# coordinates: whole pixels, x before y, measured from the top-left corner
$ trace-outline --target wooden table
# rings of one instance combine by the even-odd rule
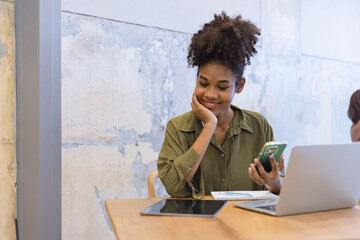
[[[267,239],[265,240],[280,239],[360,239],[360,207],[357,206],[353,208],[287,216],[279,217],[275,217],[238,208],[233,206],[233,202],[229,201],[226,207],[221,210],[215,219],[211,218],[193,217],[157,216],[142,216],[138,213],[145,208],[161,200],[163,198],[154,198],[144,199],[118,199],[105,201],[106,209],[108,214],[117,239],[140,239],[144,240],[153,239],[163,239],[167,240],[178,239],[204,239],[208,240],[213,239],[221,240],[226,239]],[[204,199],[213,199],[208,196]]]

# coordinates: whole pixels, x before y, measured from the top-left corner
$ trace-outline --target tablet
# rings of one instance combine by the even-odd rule
[[[187,216],[206,217],[210,217],[215,218],[218,213],[227,203],[227,201],[221,200],[205,200],[183,199],[164,199],[152,205],[145,209],[140,212],[141,215],[152,215],[175,216]]]

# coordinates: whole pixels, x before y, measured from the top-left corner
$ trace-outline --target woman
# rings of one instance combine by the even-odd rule
[[[201,198],[205,195],[209,195],[211,191],[242,190],[263,190],[265,185],[271,192],[278,193],[281,187],[280,172],[284,167],[282,156],[277,164],[271,156],[272,172],[266,172],[256,157],[264,144],[274,139],[272,128],[262,115],[255,112],[243,110],[231,104],[235,93],[241,93],[246,82],[242,75],[246,64],[250,64],[250,57],[256,53],[255,45],[261,32],[252,22],[242,20],[241,15],[231,19],[224,11],[219,15],[215,14],[213,20],[202,27],[192,38],[187,59],[189,66],[198,68],[196,84],[191,103],[192,111],[171,119],[167,124],[164,142],[158,158],[158,168],[159,176],[167,191],[172,197],[188,197]]]
[[[348,116],[351,120],[353,123],[350,130],[351,138],[352,141],[355,142],[359,142],[360,140],[360,89],[353,93],[350,99],[350,102],[348,112]]]

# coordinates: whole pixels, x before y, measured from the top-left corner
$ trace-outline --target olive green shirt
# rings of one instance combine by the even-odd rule
[[[186,197],[201,198],[205,195],[209,195],[213,191],[248,190],[262,190],[265,188],[252,181],[248,174],[248,168],[253,161],[258,155],[265,142],[273,141],[273,132],[271,127],[265,118],[259,113],[240,109],[232,105],[231,107],[235,113],[226,134],[225,141],[221,147],[214,135],[213,135],[198,169],[195,174],[192,182],[188,182],[186,178],[187,174],[200,156],[192,147],[193,144],[200,134],[203,128],[203,124],[191,111],[171,119],[168,123],[166,128],[165,137],[159,156],[157,165],[160,178],[168,193],[174,197]]]

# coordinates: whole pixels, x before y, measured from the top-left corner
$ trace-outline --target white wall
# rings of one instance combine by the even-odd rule
[[[300,8],[301,38],[301,45],[302,53],[305,55],[313,56],[352,63],[360,64],[360,46],[358,41],[360,38],[360,23],[359,19],[360,5],[360,1],[356,0],[342,0],[320,1],[302,0]]]
[[[125,0],[103,0],[100,5],[98,1],[90,0],[80,0],[76,1],[66,0],[62,0],[62,9],[66,11],[104,18],[115,21],[119,21],[134,24],[165,29],[187,33],[195,33],[206,22],[212,19],[214,13],[220,13],[223,9],[230,15],[242,14],[243,18],[252,19],[253,23],[260,24],[261,19],[260,14],[260,0],[247,1],[243,0],[238,1],[228,0],[217,1],[217,0],[200,1],[184,0],[173,0],[175,1],[159,0],[146,1],[140,0],[131,1]]]
[[[63,239],[114,239],[112,229],[104,208],[104,199],[148,197],[146,179],[149,173],[156,169],[156,159],[162,143],[166,123],[170,118],[190,110],[190,103],[195,81],[195,70],[188,68],[186,63],[187,49],[192,34],[206,21],[210,20],[215,12],[219,13],[224,9],[230,14],[239,13],[255,22],[262,30],[258,52],[245,72],[247,83],[243,92],[234,98],[234,103],[242,108],[258,111],[265,115],[273,127],[276,139],[288,141],[287,157],[292,146],[299,144],[350,142],[350,121],[346,115],[349,99],[354,90],[360,88],[360,64],[351,50],[358,51],[359,47],[355,43],[360,42],[358,32],[347,27],[357,26],[360,21],[358,4],[353,1],[332,1],[318,0],[315,5],[310,1],[291,0],[257,1],[160,1],[74,1],[62,0],[62,127],[63,164],[62,169]],[[347,9],[336,14],[340,24],[345,19],[352,23],[321,32],[317,29],[328,29],[330,21],[323,23],[319,20],[333,15],[333,9]],[[349,45],[342,41],[327,41],[325,35],[330,34],[347,34],[354,39]],[[329,55],[332,49],[344,49],[333,54]]]

